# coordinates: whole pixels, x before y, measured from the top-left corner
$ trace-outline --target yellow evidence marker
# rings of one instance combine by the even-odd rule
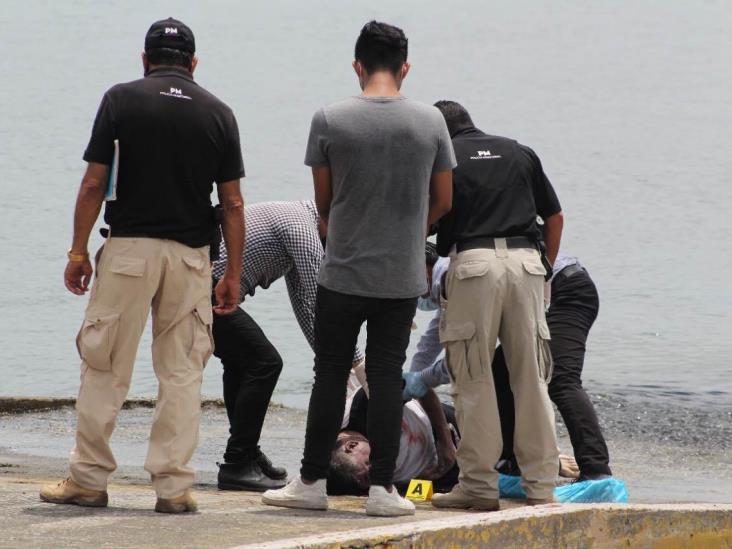
[[[431,501],[433,494],[433,485],[432,481],[428,480],[412,479],[409,484],[405,498],[416,501]]]

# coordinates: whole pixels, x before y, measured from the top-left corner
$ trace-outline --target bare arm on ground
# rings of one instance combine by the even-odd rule
[[[435,467],[426,470],[421,473],[422,478],[433,479],[439,478],[449,471],[455,465],[456,455],[456,450],[446,418],[439,398],[431,387],[427,392],[424,397],[420,398],[419,402],[429,419],[436,434],[436,445],[438,461]]]

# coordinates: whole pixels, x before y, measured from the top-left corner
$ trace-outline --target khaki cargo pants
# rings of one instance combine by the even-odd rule
[[[139,342],[151,308],[153,317],[152,359],[159,388],[145,465],[158,496],[168,498],[177,496],[192,485],[195,473],[187,465],[197,445],[200,410],[200,391],[203,369],[213,350],[212,336],[211,275],[208,247],[191,248],[175,241],[149,238],[111,238],[107,241],[100,258],[84,321],[76,341],[81,359],[81,384],[76,407],[78,416],[76,442],[70,458],[70,476],[80,486],[95,490],[106,490],[108,478],[117,465],[108,443],[119,411],[127,396]]]
[[[440,340],[445,345],[461,438],[457,455],[460,472],[459,482],[464,491],[476,497],[498,498],[498,475],[494,467],[501,455],[502,441],[496,396],[491,366],[498,337],[503,345],[515,402],[515,454],[523,476],[522,483],[529,498],[548,498],[552,496],[556,476],[558,472],[558,455],[553,409],[547,392],[547,383],[551,375],[551,357],[548,344],[549,334],[543,307],[544,268],[537,251],[529,248],[506,249],[505,239],[496,239],[496,249],[474,249],[451,255],[451,262],[446,279],[447,298],[441,319]]]

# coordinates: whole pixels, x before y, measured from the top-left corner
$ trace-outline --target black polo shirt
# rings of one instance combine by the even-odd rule
[[[87,161],[111,165],[113,157],[115,139],[119,140],[120,157],[118,173],[117,200],[107,202],[104,219],[110,226],[112,236],[172,239],[192,247],[201,247],[211,242],[215,226],[211,197],[213,182],[220,183],[238,179],[244,176],[238,128],[234,115],[229,107],[195,83],[190,73],[183,69],[166,67],[152,71],[144,78],[112,87],[103,98],[95,120],[90,141],[83,158]]]
[[[546,218],[561,211],[561,207],[555,192],[543,170],[539,158],[531,149],[507,138],[488,135],[474,127],[457,133],[452,140],[458,165],[453,172],[453,208],[439,223],[437,244],[440,255],[446,256],[454,244],[480,237],[501,237],[524,236],[535,242],[541,236],[536,217]]]

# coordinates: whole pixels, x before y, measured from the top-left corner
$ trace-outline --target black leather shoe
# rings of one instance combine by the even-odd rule
[[[582,474],[582,472],[575,482],[581,482],[591,480],[603,480],[607,479],[612,478],[612,475],[603,473],[590,473]]]
[[[247,463],[225,463],[219,464],[218,483],[219,490],[237,490],[263,492],[270,489],[278,489],[284,487],[286,483],[285,480],[277,479],[273,479],[264,474],[258,463],[254,460]]]
[[[286,480],[287,476],[287,471],[285,468],[274,466],[269,458],[258,448],[257,449],[254,459],[264,474],[272,479],[279,480]]]
[[[495,466],[496,471],[502,474],[509,476],[521,476],[521,472],[517,463],[514,459],[501,459]]]

